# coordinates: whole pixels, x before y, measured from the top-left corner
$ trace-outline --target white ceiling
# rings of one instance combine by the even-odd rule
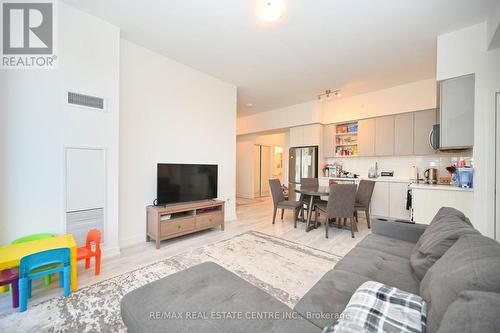
[[[280,21],[270,24],[261,23],[255,16],[256,0],[64,0],[70,4],[120,27],[124,38],[220,79],[238,86],[238,116],[245,115],[312,100],[319,93],[327,89],[342,89],[343,96],[358,94],[435,76],[436,52],[436,36],[483,21],[498,0],[285,0],[285,13]],[[253,108],[246,107],[247,103],[253,103]]]

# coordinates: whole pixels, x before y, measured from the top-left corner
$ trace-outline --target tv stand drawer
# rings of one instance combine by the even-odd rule
[[[222,212],[218,210],[218,212],[205,213],[197,215],[196,218],[196,228],[203,228],[212,226],[216,226],[221,224],[223,220]]]
[[[195,217],[190,217],[188,218],[184,218],[177,220],[169,220],[161,222],[161,237],[166,237],[173,234],[182,233],[195,229]]]

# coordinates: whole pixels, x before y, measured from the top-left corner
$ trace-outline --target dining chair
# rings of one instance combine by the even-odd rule
[[[31,296],[32,280],[49,274],[60,273],[60,287],[64,287],[64,296],[66,297],[70,295],[70,248],[59,248],[32,254],[21,258],[19,269],[19,311],[22,312],[26,310],[28,300]],[[39,269],[48,265],[54,265],[54,267],[50,269],[40,271]]]
[[[318,178],[301,178],[301,184],[300,182],[301,187],[318,187],[319,183]],[[305,219],[305,213],[309,214],[309,209],[310,209],[309,205],[310,199],[310,195],[304,195],[302,196],[303,202],[303,206],[304,204],[305,209],[302,209],[302,218]],[[313,200],[315,201],[318,199],[314,198]],[[312,207],[314,210],[314,203],[313,201],[313,207]]]
[[[30,242],[45,239],[52,238],[56,235],[52,233],[36,233],[38,234],[33,234],[25,236],[18,238],[13,241],[12,240],[12,244],[17,244]],[[47,286],[51,284],[51,280],[52,278],[50,274],[45,276],[44,277],[44,285]],[[47,266],[49,267],[40,267],[39,270],[42,271],[47,269],[54,268],[51,266]]]
[[[281,219],[283,222],[284,210],[287,209],[293,210],[294,214],[294,227],[297,228],[297,221],[298,215],[301,209],[303,209],[303,205],[301,201],[285,200],[283,192],[281,188],[281,184],[279,179],[269,179],[269,184],[273,201],[274,208],[273,215],[273,219],[272,224],[275,224],[275,220],[278,209],[281,209]]]
[[[19,280],[18,268],[11,268],[9,269],[5,269],[0,271],[0,286],[11,286],[12,300],[12,304],[13,308],[17,308],[19,305],[18,278]]]
[[[356,201],[354,209],[354,215],[357,223],[358,221],[358,211],[361,210],[365,212],[368,228],[371,228],[370,213],[370,205],[372,196],[376,182],[368,180],[361,180],[359,184],[358,189],[356,195]]]
[[[354,216],[354,208],[356,196],[356,190],[357,186],[354,184],[334,184],[330,186],[330,191],[327,203],[317,203],[315,206],[315,213],[316,223],[318,223],[317,216],[319,212],[323,212],[326,218],[325,225],[325,237],[328,238],[329,223],[331,219],[336,219],[339,224],[341,219],[350,219],[351,225],[351,235],[354,239],[354,232],[357,228],[356,222]]]
[[[95,275],[99,275],[100,273],[101,252],[100,245],[101,234],[100,230],[96,229],[92,229],[87,233],[86,242],[86,246],[77,249],[77,261],[85,260],[85,269],[90,269],[90,261],[92,257],[95,257]]]

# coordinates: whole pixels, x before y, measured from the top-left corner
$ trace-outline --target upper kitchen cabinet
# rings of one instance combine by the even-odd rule
[[[414,112],[414,124],[413,128],[414,142],[414,146],[413,150],[415,155],[427,155],[434,154],[435,152],[430,143],[430,137],[433,126],[436,122],[436,109],[431,109],[422,111]]]
[[[414,113],[406,113],[404,114],[399,114],[394,116],[394,155],[412,155],[414,151],[413,147],[414,135]]]
[[[459,77],[442,81],[439,83],[440,117],[440,148],[445,149],[468,148],[473,146],[474,142],[474,100],[475,78],[474,74]]]
[[[394,155],[394,116],[387,116],[375,118],[375,156],[387,156]]]
[[[335,124],[332,124],[324,126],[323,131],[323,156],[326,157],[333,157],[335,154],[335,136],[336,126]]]
[[[358,156],[375,156],[375,119],[365,119],[358,121]]]
[[[290,128],[290,147],[313,146],[318,146],[322,145],[323,141],[323,125],[317,124],[313,124],[315,125],[311,125],[295,127]]]

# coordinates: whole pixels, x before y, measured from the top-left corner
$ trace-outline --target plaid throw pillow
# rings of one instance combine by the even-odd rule
[[[374,281],[368,281],[361,285],[352,296],[347,306],[340,316],[339,320],[331,326],[325,327],[323,333],[335,333],[340,332],[344,333],[377,332],[412,333],[426,333],[426,303],[421,297]]]

